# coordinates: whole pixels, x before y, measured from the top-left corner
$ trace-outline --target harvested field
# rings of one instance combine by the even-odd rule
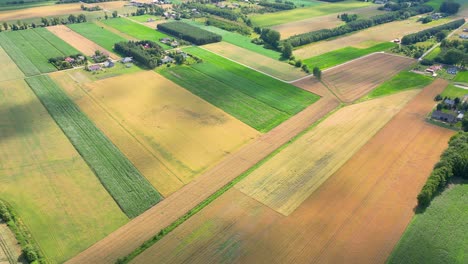
[[[136,258],[133,263],[151,263],[157,258],[167,263],[308,263],[384,263],[396,243],[414,214],[413,209],[416,204],[416,196],[442,152],[447,147],[447,141],[454,132],[428,124],[424,120],[427,113],[434,105],[433,97],[448,84],[442,80],[437,80],[421,92],[409,103],[380,131],[325,183],[302,203],[290,216],[284,217],[233,188],[216,200]]]
[[[61,74],[57,73],[54,77],[80,107],[94,122],[119,148],[151,183],[159,191],[166,197],[192,180],[198,175],[215,164],[229,153],[233,152],[259,135],[257,131],[230,116],[156,73],[151,71],[147,71],[134,74],[129,74],[82,85],[77,84],[65,73]],[[132,88],[135,83],[139,83],[137,88]]]
[[[221,42],[205,45],[204,44],[203,48],[247,66],[255,69],[266,74],[267,74],[286,81],[290,81],[298,79],[307,75],[306,73],[295,67],[284,62],[279,61],[262,55],[242,48],[225,42]]]
[[[121,152],[88,118],[60,88],[46,74],[25,79],[28,84],[53,118],[86,162],[92,169],[96,176],[125,214],[131,218],[135,217],[151,207],[160,201],[162,197],[140,173],[134,166]]]
[[[410,91],[342,108],[292,144],[264,164],[236,186],[239,190],[284,215],[289,215],[312,193],[349,159],[401,109],[415,95],[420,91]]]
[[[0,82],[10,80],[19,79],[24,77],[23,73],[11,59],[5,51],[5,50],[0,47],[0,60],[2,64],[2,69],[0,72]]]
[[[304,20],[296,21],[278,25],[271,27],[271,28],[280,32],[282,40],[291,36],[295,35],[309,32],[321,29],[328,29],[336,27],[345,23],[339,18],[336,16],[344,12],[337,13],[323,16],[309,18]],[[373,6],[365,7],[352,10],[345,13],[352,14],[357,14],[361,17],[368,17],[374,15],[378,15],[384,12],[377,10],[378,6],[373,4]]]
[[[159,231],[173,222],[200,203],[212,194],[258,162],[319,119],[338,106],[339,102],[329,94],[285,122],[235,153],[228,156],[223,161],[160,203],[109,236],[72,259],[68,263],[114,263],[117,259],[127,255],[147,240],[156,235]],[[313,82],[314,86],[321,84]]]
[[[16,240],[14,233],[10,229],[6,223],[0,220],[0,264],[17,264],[15,263],[27,264],[27,262],[24,258],[20,258],[22,252],[21,247],[18,243],[17,238]]]
[[[409,58],[381,53],[375,53],[368,56],[331,69],[323,72],[322,79],[327,85],[339,98],[345,102],[351,102],[370,92],[372,90],[385,81],[389,79],[398,72],[410,66],[415,60]]]
[[[28,228],[50,262],[57,263],[63,262],[86,248],[128,221],[126,217],[51,117],[31,90],[23,80],[0,82],[0,198],[7,201],[11,205]]]
[[[93,42],[79,34],[67,27],[63,25],[58,25],[56,26],[47,27],[47,29],[84,54],[88,56],[92,55],[97,50],[110,54],[111,58],[116,59],[120,57]]]
[[[380,42],[387,42],[397,38],[401,38],[405,35],[423,30],[432,27],[449,22],[451,19],[444,18],[425,24],[417,22],[418,17],[414,17],[407,20],[392,22],[376,26],[351,34],[336,38],[326,41],[322,41],[303,46],[293,51],[295,57],[302,58],[308,58],[320,55],[324,53],[345,47],[350,46],[358,48],[367,48]],[[364,43],[363,40],[367,40]]]

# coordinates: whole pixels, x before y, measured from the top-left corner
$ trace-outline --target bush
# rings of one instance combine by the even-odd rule
[[[222,37],[219,35],[199,28],[182,22],[167,22],[169,23],[158,24],[157,28],[162,31],[180,38],[193,43],[199,45],[207,44],[221,41]]]

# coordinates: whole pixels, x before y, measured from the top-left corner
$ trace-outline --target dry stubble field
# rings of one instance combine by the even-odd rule
[[[24,75],[22,72],[11,59],[5,51],[0,47],[0,60],[2,68],[0,72],[0,82],[10,80],[19,79],[24,77]]]
[[[179,190],[127,224],[69,261],[68,263],[114,263],[119,258],[126,256],[143,243],[155,235],[162,229],[175,221],[219,189],[244,172],[305,129],[334,109],[339,105],[338,99],[326,94],[317,102],[308,107],[304,110],[236,152],[229,155],[221,162]],[[312,86],[321,85],[312,80]],[[314,87],[318,90],[327,91],[324,87],[320,88]],[[307,87],[305,80],[303,86]]]
[[[303,202],[291,215],[285,217],[234,188],[230,190],[135,259],[133,263],[151,263],[156,259],[164,263],[342,263],[384,263],[391,251],[414,214],[413,209],[416,204],[416,196],[438,159],[453,131],[430,125],[424,121],[427,113],[434,106],[433,97],[441,92],[447,83],[438,79],[416,96],[381,130],[323,185]]]
[[[216,163],[229,153],[234,151],[258,136],[258,132],[172,82],[152,71],[146,71],[80,84],[74,81],[68,73],[57,73],[51,75],[66,91],[80,107],[91,119],[117,146],[155,187],[160,192],[166,197],[192,180],[196,176]]]
[[[312,130],[302,136],[252,173],[235,187],[239,190],[284,215],[290,215],[300,204],[349,159],[401,109],[407,102],[420,91],[414,90],[407,92],[401,93],[349,106],[341,109],[325,120]]]
[[[358,48],[369,48],[377,43],[390,41],[396,38],[401,38],[405,35],[423,30],[432,27],[449,22],[452,19],[442,19],[425,24],[415,21],[419,18],[415,17],[407,20],[391,22],[373,27],[360,31],[326,41],[322,41],[303,46],[298,48],[293,52],[296,57],[304,59],[310,58],[328,52],[345,47],[350,46]]]
[[[405,57],[392,55],[381,53],[376,53],[360,59],[326,70],[322,74],[322,79],[333,92],[344,102],[352,102],[368,93],[382,83],[390,78],[398,72],[410,66],[416,60]]]
[[[307,74],[298,68],[288,64],[262,55],[226,42],[220,42],[206,45],[202,47],[214,53],[232,60],[267,74],[286,81],[292,81],[298,79],[307,75]]]
[[[47,29],[57,36],[82,53],[87,56],[90,56],[94,54],[96,50],[100,50],[102,52],[108,53],[112,59],[119,59],[119,56],[107,50],[88,39],[77,33],[64,25],[58,25],[56,26],[47,27]]]
[[[62,262],[75,255],[128,221],[126,217],[51,117],[24,80],[0,82],[0,197],[9,202],[29,229],[45,254],[53,262]]]

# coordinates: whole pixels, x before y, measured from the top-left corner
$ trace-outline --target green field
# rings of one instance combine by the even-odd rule
[[[158,41],[162,38],[171,37],[164,33],[140,24],[133,22],[128,19],[122,18],[114,18],[112,19],[104,20],[101,22],[116,29],[123,33],[138,39],[143,40],[150,40],[156,42],[164,48],[167,49],[173,48]]]
[[[8,2],[14,2],[11,0],[0,0],[0,11],[4,11],[22,9],[36,7],[49,5],[53,5],[57,2],[55,1],[47,1],[49,0],[41,1],[24,1],[24,3],[18,4],[5,4]]]
[[[463,98],[466,95],[468,95],[468,90],[466,89],[461,88],[457,87],[452,84],[449,84],[444,90],[441,95],[442,97],[446,97],[453,98],[459,97]]]
[[[282,56],[279,52],[272,50],[263,48],[263,45],[257,45],[251,42],[251,38],[250,37],[231,32],[212,26],[207,26],[203,23],[198,21],[188,20],[183,21],[187,23],[201,28],[214,33],[221,35],[223,41],[227,42],[232,44],[249,50],[263,55],[274,59],[278,59]]]
[[[79,34],[92,41],[109,51],[112,51],[115,43],[123,41],[127,41],[126,39],[95,24],[90,22],[85,23],[71,24],[68,27]]]
[[[134,16],[128,17],[132,20],[143,23],[148,21],[148,19],[152,19],[156,21],[156,20],[160,20],[163,19],[159,16],[149,15],[145,14],[145,15],[138,16]]]
[[[403,71],[396,75],[391,79],[385,82],[369,93],[364,99],[369,99],[382,96],[387,95],[406,90],[413,89],[422,88],[430,84],[433,80],[431,77],[411,72]]]
[[[418,264],[416,263],[435,264],[439,264],[443,263],[452,264],[461,264],[468,263],[468,241],[467,237],[468,223],[468,185],[466,180],[464,184],[458,184],[454,185],[433,200],[425,212],[415,216],[388,260],[389,264],[397,263]]]
[[[184,50],[189,53],[202,58],[204,62],[190,66],[182,66],[167,68],[163,67],[159,70],[161,74],[182,86],[197,95],[261,132],[266,132],[319,99],[319,97],[315,95],[257,72],[197,47],[191,47]]]
[[[78,54],[78,51],[44,28],[36,28],[38,29],[33,29],[0,33],[0,44],[11,57],[23,72],[28,76],[30,76],[39,73],[37,71],[44,73],[55,71],[57,69],[47,61],[54,57]],[[19,55],[20,52],[24,55]]]
[[[436,58],[439,54],[441,51],[441,49],[439,45],[438,47],[434,48],[431,52],[424,57],[424,59],[432,60]]]
[[[373,4],[372,3],[352,0],[342,1],[344,2],[331,3],[323,2],[323,3],[303,8],[298,8],[290,10],[272,13],[259,14],[253,15],[250,17],[255,27],[256,26],[263,27],[267,27],[286,23],[296,21],[303,20],[309,18],[317,17],[340,12],[354,9],[368,6]]]
[[[158,202],[163,198],[160,195],[110,140],[101,133],[94,125],[79,109],[67,95],[47,76],[42,75],[26,79],[27,82],[72,143],[84,159],[94,171],[104,186],[127,216],[132,217],[137,216]]]
[[[384,43],[380,43],[371,47],[362,49],[353,47],[346,47],[317,56],[303,60],[303,64],[304,63],[311,69],[315,67],[318,67],[323,70],[324,69],[341,64],[346,62],[369,54],[375,52],[383,51],[391,48],[397,45],[388,41]]]
[[[468,85],[468,71],[465,70],[465,71],[458,72],[454,79],[454,81],[458,82],[467,83]]]

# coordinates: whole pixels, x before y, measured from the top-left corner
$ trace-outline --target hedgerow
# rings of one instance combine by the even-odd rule
[[[159,30],[175,36],[198,45],[200,45],[217,42],[221,41],[222,37],[219,35],[191,25],[181,22],[167,22],[169,23],[158,24],[157,27]]]
[[[461,26],[465,23],[465,19],[459,19],[454,21],[438,26],[423,30],[416,33],[410,34],[403,37],[401,43],[405,45],[413,44],[419,42],[424,42],[438,33],[443,31],[446,30],[452,30],[457,28]]]

